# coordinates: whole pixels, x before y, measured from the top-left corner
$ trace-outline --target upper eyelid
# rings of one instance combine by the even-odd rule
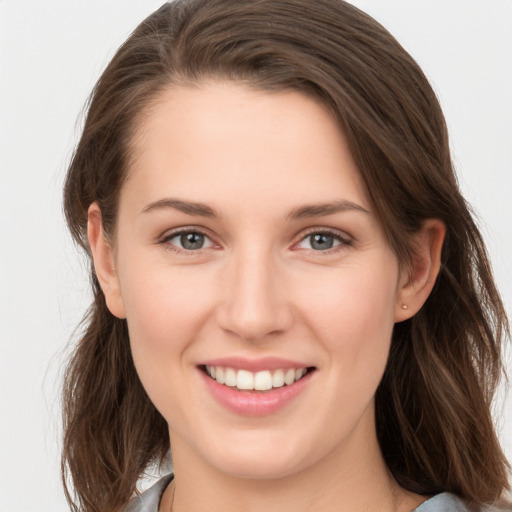
[[[315,227],[307,228],[306,232],[302,232],[299,236],[298,240],[301,241],[305,238],[314,234],[327,234],[338,237],[343,240],[348,240],[353,241],[354,237],[345,231],[333,228],[317,226]]]
[[[164,231],[163,234],[158,237],[158,241],[163,241],[174,237],[184,233],[197,233],[201,234],[210,239],[213,238],[209,230],[201,227],[195,226],[186,226],[172,229]]]

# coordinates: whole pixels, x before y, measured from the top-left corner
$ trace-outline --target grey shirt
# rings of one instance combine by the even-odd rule
[[[158,512],[159,504],[163,493],[167,486],[172,481],[172,475],[168,475],[157,482],[151,487],[139,496],[132,499],[125,512]],[[452,494],[448,493],[442,493],[429,499],[416,508],[413,512],[476,512],[466,506],[459,498]],[[493,508],[488,508],[486,512],[492,512]]]

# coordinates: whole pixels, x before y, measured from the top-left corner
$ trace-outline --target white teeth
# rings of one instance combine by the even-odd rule
[[[254,389],[262,391],[272,389],[272,376],[270,371],[259,371],[254,376]]]
[[[230,368],[226,368],[225,375],[225,385],[230,386],[232,387],[237,386],[238,381],[237,376],[237,374],[234,369]]]
[[[249,390],[254,389],[254,377],[252,373],[248,371],[244,370],[239,370],[236,381],[236,388],[243,390]]]
[[[281,387],[284,385],[285,381],[284,371],[279,369],[274,372],[272,376],[272,387],[276,388]]]
[[[231,387],[235,387],[241,390],[249,390],[266,391],[275,388],[279,388],[285,385],[290,385],[299,380],[307,373],[307,368],[291,369],[279,369],[272,371],[266,370],[253,373],[247,370],[238,370],[223,367],[206,365],[206,370],[207,374],[219,383]]]
[[[225,384],[225,372],[223,368],[217,367],[215,371],[215,380],[220,384]]]
[[[287,385],[291,385],[295,380],[295,370],[291,369],[290,369],[286,371],[285,376],[285,384]]]

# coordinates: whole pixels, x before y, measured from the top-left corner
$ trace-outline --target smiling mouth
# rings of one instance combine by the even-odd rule
[[[242,391],[254,391],[263,392],[281,388],[285,386],[290,386],[303,378],[308,374],[315,370],[315,367],[293,368],[286,368],[253,372],[242,369],[236,369],[228,367],[204,365],[199,368],[205,373],[219,384]]]

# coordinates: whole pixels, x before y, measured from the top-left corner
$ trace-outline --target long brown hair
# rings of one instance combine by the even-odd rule
[[[106,232],[114,238],[119,193],[130,162],[130,142],[139,117],[163,90],[173,84],[194,84],[209,78],[237,81],[261,90],[298,90],[322,101],[339,120],[386,234],[401,263],[410,260],[412,235],[428,217],[441,219],[448,227],[440,273],[434,290],[419,314],[395,327],[388,364],[376,396],[377,431],[382,451],[394,478],[406,489],[427,495],[450,491],[473,503],[495,502],[507,487],[508,464],[497,441],[490,409],[495,389],[502,374],[501,343],[509,331],[504,309],[494,283],[482,237],[458,188],[451,161],[446,125],[434,92],[417,64],[388,32],[374,20],[343,0],[179,0],[164,5],[141,23],[115,55],[95,87],[90,100],[83,133],[69,168],[64,193],[65,213],[72,235],[90,257],[86,234],[88,205],[99,202]],[[162,460],[170,447],[166,424],[143,390],[131,359],[126,322],[110,315],[91,264],[94,301],[84,321],[81,336],[66,373],[64,389],[64,442],[62,465],[67,497],[74,511],[118,511],[134,492],[137,481],[148,465]],[[66,484],[71,476],[74,492]]]

